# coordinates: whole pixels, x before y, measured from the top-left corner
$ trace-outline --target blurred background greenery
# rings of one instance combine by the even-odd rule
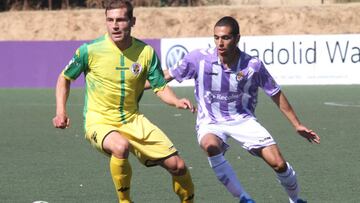
[[[295,0],[231,0],[131,0],[135,6],[140,7],[165,7],[188,6],[204,6],[227,5],[271,5],[269,6],[278,5],[313,5],[322,4],[345,3],[349,3],[360,2],[360,0],[305,0],[301,1]],[[71,9],[96,8],[102,8],[105,0],[0,0],[0,11],[23,10],[48,10]]]

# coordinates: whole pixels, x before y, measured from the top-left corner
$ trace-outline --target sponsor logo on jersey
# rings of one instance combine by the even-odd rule
[[[94,131],[91,137],[92,140],[96,143],[97,143],[97,133],[98,132]]]
[[[240,97],[241,99],[241,93],[232,92],[226,93],[224,93],[220,91],[212,91],[214,92],[209,91],[205,91],[204,94],[204,100],[205,102],[210,104],[216,102],[225,102],[223,101],[229,102],[233,102],[239,100]]]

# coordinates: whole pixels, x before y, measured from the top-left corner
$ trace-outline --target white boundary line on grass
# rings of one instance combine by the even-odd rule
[[[324,102],[324,104],[330,106],[345,107],[355,107],[360,108],[360,105],[354,104],[345,103],[333,102]]]

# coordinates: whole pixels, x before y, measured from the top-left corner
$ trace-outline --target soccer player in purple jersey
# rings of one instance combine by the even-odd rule
[[[236,140],[241,146],[252,154],[261,158],[275,171],[277,178],[288,194],[290,203],[297,202],[307,202],[299,198],[299,186],[297,182],[296,173],[289,163],[285,161],[274,139],[264,127],[257,121],[254,113],[257,102],[258,89],[261,88],[274,102],[294,127],[298,134],[306,139],[311,143],[320,143],[320,137],[313,131],[304,126],[299,120],[286,97],[260,60],[240,51],[237,45],[240,39],[239,26],[234,18],[228,16],[221,18],[214,26],[214,40],[217,47],[192,51],[165,73],[168,80],[175,79],[179,82],[188,79],[195,79],[195,96],[198,106],[196,126],[198,142],[207,155],[209,163],[219,180],[234,197],[239,198],[240,202],[254,202],[248,193],[244,190],[233,169],[223,155],[228,148],[227,139],[230,137]]]

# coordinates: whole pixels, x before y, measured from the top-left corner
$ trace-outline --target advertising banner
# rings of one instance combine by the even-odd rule
[[[0,88],[55,88],[58,76],[62,70],[69,62],[74,54],[76,49],[84,43],[90,41],[0,41],[0,54],[1,58],[0,69]],[[160,57],[160,40],[156,39],[148,39],[144,41],[153,47]],[[72,83],[72,87],[84,87],[84,78],[82,74],[77,80]]]
[[[268,36],[245,36],[240,38],[239,49],[262,60],[265,66],[279,84],[288,85],[314,85],[337,84],[360,84],[360,34],[348,34],[344,35],[290,35]],[[163,67],[167,68],[173,65],[186,54],[192,50],[214,46],[213,37],[206,38],[179,38],[173,39],[169,38],[161,40],[162,63]],[[187,81],[183,84],[179,84],[172,82],[173,85],[193,85],[192,81]]]

